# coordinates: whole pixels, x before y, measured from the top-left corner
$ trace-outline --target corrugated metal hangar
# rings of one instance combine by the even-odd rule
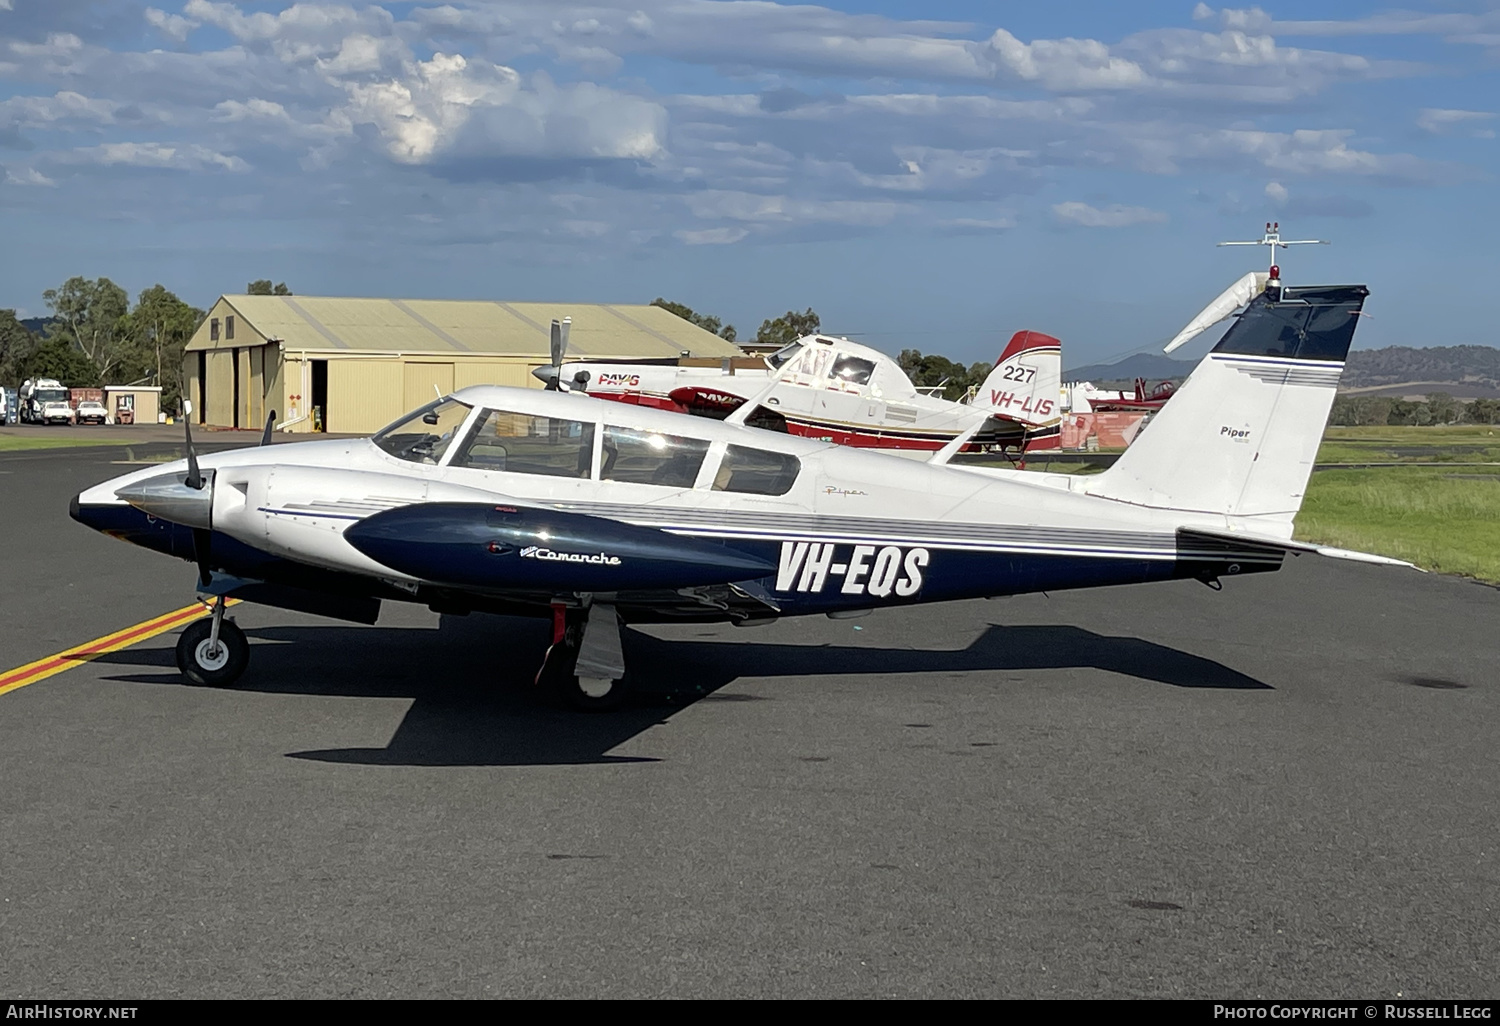
[[[550,320],[572,318],[568,359],[657,360],[688,356],[721,358],[744,355],[738,347],[657,306],[240,295],[221,295],[186,347],[185,374],[197,424],[259,429],[272,409],[277,411],[277,425],[291,431],[373,432],[443,393],[478,383],[540,387],[530,370],[549,363]]]

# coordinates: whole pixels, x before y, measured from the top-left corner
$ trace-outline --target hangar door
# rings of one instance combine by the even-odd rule
[[[454,389],[454,365],[450,362],[407,362],[403,368],[404,396],[403,411],[410,411],[425,405],[439,396],[448,394]]]

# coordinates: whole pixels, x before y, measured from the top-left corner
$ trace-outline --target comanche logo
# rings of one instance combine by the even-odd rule
[[[842,578],[842,594],[909,597],[919,593],[923,583],[923,572],[930,562],[929,550],[920,547],[907,549],[895,546],[854,545],[845,561],[833,562],[840,546],[832,543],[782,542],[775,591],[822,592],[830,577]]]
[[[616,566],[621,565],[622,561],[620,557],[601,552],[594,554],[560,552],[539,546],[528,546],[521,549],[519,555],[523,558],[529,558],[550,561]]]

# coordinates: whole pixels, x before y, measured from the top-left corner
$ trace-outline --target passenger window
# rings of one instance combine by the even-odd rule
[[[729,444],[715,478],[712,490],[777,496],[786,494],[795,482],[800,469],[800,462],[795,456]]]
[[[796,368],[796,372],[815,379],[820,379],[826,376],[833,354],[828,348],[816,347],[807,351],[800,366]]]
[[[686,488],[692,487],[709,448],[707,441],[606,425],[603,437],[601,479],[634,483]]]
[[[864,385],[868,384],[876,364],[872,361],[848,355],[841,354],[834,364],[830,376],[855,385]]]
[[[572,478],[589,478],[591,468],[594,431],[594,424],[498,410],[487,410],[482,421],[450,465],[475,469]]]

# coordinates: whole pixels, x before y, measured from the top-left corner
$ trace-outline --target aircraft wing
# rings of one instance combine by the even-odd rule
[[[1180,540],[1190,542],[1199,541],[1206,542],[1213,546],[1221,547],[1226,543],[1238,543],[1253,551],[1255,547],[1267,547],[1297,554],[1306,552],[1334,558],[1375,564],[1399,566],[1422,570],[1410,562],[1369,553],[1236,531],[1212,531],[1195,528],[1180,528],[1177,533]]]

